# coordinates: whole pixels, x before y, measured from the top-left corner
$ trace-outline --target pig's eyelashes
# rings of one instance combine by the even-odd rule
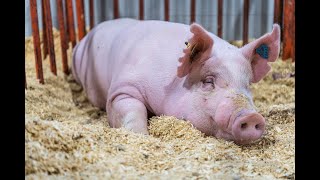
[[[208,78],[204,80],[204,84],[205,83],[213,84],[214,82],[213,83],[213,78]]]

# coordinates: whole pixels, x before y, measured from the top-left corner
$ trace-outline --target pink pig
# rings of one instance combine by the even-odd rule
[[[255,110],[249,86],[261,80],[270,70],[269,62],[273,62],[278,58],[280,47],[280,26],[275,24],[271,33],[265,35],[241,48],[236,47],[207,31],[198,24],[186,25],[177,23],[158,21],[142,21],[130,19],[118,19],[101,23],[89,32],[74,49],[72,71],[76,80],[84,89],[90,101],[94,105],[107,111],[110,126],[116,128],[123,127],[138,133],[148,134],[147,123],[148,117],[155,115],[164,115],[173,116],[189,121],[198,129],[206,134],[232,141],[238,144],[247,144],[260,138],[265,130],[265,118]]]

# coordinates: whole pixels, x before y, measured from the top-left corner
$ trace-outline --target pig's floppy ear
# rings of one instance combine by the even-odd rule
[[[179,59],[180,64],[181,63],[177,70],[177,76],[181,78],[187,75],[196,64],[200,64],[206,60],[207,60],[211,53],[212,48],[213,44],[213,40],[204,28],[199,25],[195,23],[194,23],[190,26],[190,30],[193,34],[193,36],[188,40],[188,44],[187,47],[183,50],[184,54],[184,56],[180,58]]]
[[[273,62],[278,58],[280,50],[280,28],[278,24],[274,24],[273,29],[271,33],[266,34],[263,36],[246,45],[240,49],[242,53],[251,63],[253,75],[251,82],[255,83],[260,81],[269,71],[271,68],[268,62]]]

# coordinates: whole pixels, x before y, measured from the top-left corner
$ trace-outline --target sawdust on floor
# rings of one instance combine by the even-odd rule
[[[95,177],[99,179],[199,179],[295,179],[295,163],[294,159],[295,145],[295,93],[294,89],[295,83],[295,77],[273,80],[272,72],[285,74],[294,72],[294,63],[278,60],[272,64],[273,70],[260,82],[252,85],[254,100],[255,104],[267,121],[266,132],[261,140],[251,145],[243,146],[236,145],[232,142],[205,136],[188,122],[167,116],[155,117],[151,118],[149,127],[150,137],[130,132],[124,129],[118,129],[110,128],[106,120],[107,116],[105,112],[93,107],[88,101],[81,87],[75,83],[71,75],[65,76],[62,72],[59,32],[54,29],[54,38],[58,76],[54,76],[50,71],[49,56],[43,62],[45,85],[39,84],[36,78],[32,39],[28,36],[25,41],[25,60],[27,84],[28,88],[25,91],[25,179],[90,179]],[[68,51],[69,68],[71,63],[71,47]]]

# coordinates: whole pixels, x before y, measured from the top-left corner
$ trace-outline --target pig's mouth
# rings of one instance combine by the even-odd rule
[[[233,140],[235,139],[233,134],[232,133],[232,126],[235,120],[236,119],[242,115],[244,114],[244,110],[240,110],[242,111],[235,112],[231,114],[228,118],[228,121],[227,126],[223,127],[220,127],[221,130],[220,133],[227,134],[228,137],[231,137],[227,139],[229,140]],[[218,133],[219,135],[219,132]]]
[[[233,141],[234,139],[233,135],[231,133],[224,130],[218,130],[216,134],[214,135],[216,138],[220,138],[228,141]]]
[[[215,128],[218,130],[212,135],[218,138],[224,139],[228,141],[233,141],[234,139],[234,137],[231,131],[231,128],[228,127],[231,127],[232,123],[231,122],[231,114],[228,119],[228,121],[227,126],[221,126],[217,124],[219,123],[215,123],[219,126]],[[215,122],[214,118],[211,117],[211,119]]]

